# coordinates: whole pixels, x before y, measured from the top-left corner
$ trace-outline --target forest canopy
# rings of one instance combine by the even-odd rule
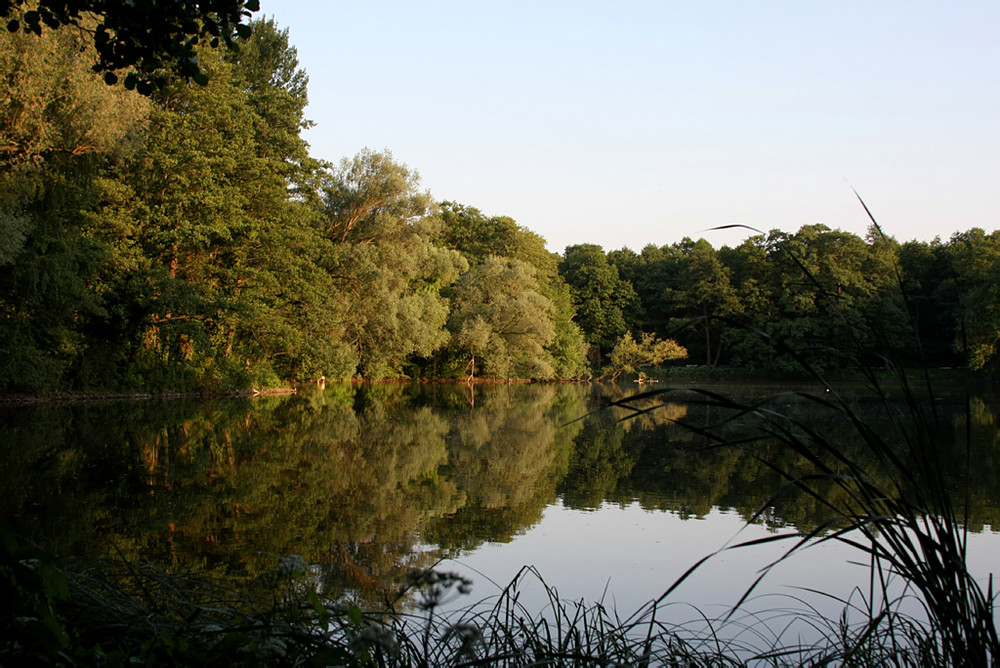
[[[78,30],[32,30],[31,20],[69,25],[82,21],[86,3],[41,4],[49,9],[0,38],[0,332],[0,392],[111,391],[229,391],[345,378],[586,378],[656,363],[722,367],[764,374],[794,373],[793,349],[819,368],[840,368],[867,359],[887,341],[912,362],[996,371],[1000,363],[1000,233],[971,229],[944,241],[899,243],[873,226],[865,238],[821,225],[757,234],[733,249],[687,238],[669,246],[611,250],[583,242],[552,254],[541,237],[506,216],[486,214],[471,205],[439,200],[422,187],[419,173],[386,150],[364,149],[333,164],[312,157],[303,138],[308,79],[286,32],[270,21],[242,22],[255,3],[232,3],[235,14],[216,13],[220,38],[184,40],[197,62],[199,76],[156,60],[109,61],[91,33]],[[106,84],[107,73],[118,69],[151,84],[143,92]],[[23,9],[10,2],[0,5],[6,17]],[[154,2],[181,10],[202,4]],[[202,22],[196,36],[217,31]]]

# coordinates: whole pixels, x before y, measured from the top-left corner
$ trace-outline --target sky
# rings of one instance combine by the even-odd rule
[[[974,227],[997,230],[1000,209],[1000,2],[985,0],[945,2],[760,0],[756,2],[602,1],[462,2],[262,0],[259,17],[272,18],[285,29],[310,80],[307,115],[316,125],[304,134],[314,156],[334,163],[365,148],[391,151],[394,159],[416,170],[433,197],[475,207],[488,215],[506,215],[545,238],[550,251],[562,253],[567,245],[596,242],[607,250],[673,244],[688,236],[732,247],[753,233],[743,228],[712,230],[728,224],[791,231],[815,222],[864,236],[870,222],[853,191],[860,194],[886,233],[900,241],[942,239]]]

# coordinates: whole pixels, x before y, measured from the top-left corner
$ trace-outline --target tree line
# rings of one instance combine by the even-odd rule
[[[1000,232],[987,233],[978,228],[954,234],[949,240],[899,242],[886,236],[874,221],[864,238],[819,224],[805,225],[793,234],[778,230],[753,235],[738,246],[716,249],[703,239],[662,246],[648,245],[639,254],[627,248],[604,253],[599,246],[582,245],[567,247],[562,266],[578,308],[578,318],[594,354],[608,354],[628,332],[649,332],[676,339],[690,353],[686,362],[712,367],[723,365],[746,371],[780,374],[801,372],[803,362],[817,369],[838,369],[860,364],[885,364],[885,352],[908,363],[997,371],[1000,339]]]
[[[480,375],[535,378],[573,377],[585,374],[585,342],[573,316],[568,290],[541,238],[506,218],[487,217],[472,207],[437,202],[420,186],[419,175],[384,151],[365,150],[334,165],[311,158],[302,136],[307,79],[285,32],[269,21],[256,21],[233,49],[198,45],[199,66],[210,78],[200,86],[165,70],[166,84],[144,96],[106,83],[91,69],[88,43],[72,30],[5,34],[0,49],[5,98],[0,126],[0,308],[0,389],[9,392],[102,389],[122,390],[228,390],[329,378]]]
[[[553,379],[611,375],[669,359],[779,374],[792,369],[791,348],[824,365],[843,364],[830,350],[874,349],[878,336],[903,346],[907,353],[936,364],[993,368],[1000,321],[1000,236],[975,229],[941,241],[897,243],[872,230],[866,239],[818,225],[757,235],[735,248],[714,249],[706,240],[607,252],[588,243],[550,253],[541,237],[508,217],[488,215],[471,206],[436,199],[421,187],[418,173],[386,152],[366,149],[333,165],[310,156],[303,136],[308,81],[286,32],[270,21],[254,21],[232,38],[233,48],[195,43],[200,86],[171,68],[155,72],[156,85],[139,92],[107,84],[91,65],[97,57],[84,29],[6,32],[0,42],[0,325],[0,392],[199,390],[222,391],[340,378],[469,377]]]

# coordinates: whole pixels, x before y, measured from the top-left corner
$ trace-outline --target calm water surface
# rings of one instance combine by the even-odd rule
[[[682,397],[651,412],[627,420],[619,409],[598,410],[607,402],[639,391],[636,386],[574,385],[334,385],[273,398],[0,407],[0,455],[5,520],[59,554],[81,556],[120,555],[244,583],[275,567],[279,557],[298,553],[310,564],[323,592],[376,606],[401,585],[406,570],[449,560],[441,567],[469,574],[475,582],[473,599],[493,596],[528,564],[565,599],[602,600],[624,617],[660,594],[699,559],[733,543],[817,526],[828,519],[815,499],[790,494],[772,500],[781,479],[751,455],[735,448],[708,448],[695,433],[672,422],[679,419],[703,425],[722,417]],[[963,468],[965,447],[941,443],[954,452],[956,489],[970,496],[971,566],[984,577],[999,570],[1000,451],[996,400],[989,392],[972,395],[965,415],[965,392],[936,402],[950,440],[972,435],[974,468]],[[675,620],[717,613],[736,601],[762,568],[780,555],[781,546],[721,551],[668,598]],[[844,598],[867,581],[867,571],[846,548],[833,545],[805,551],[771,574],[760,591],[765,597],[803,595],[801,587],[817,587]],[[791,394],[776,403],[851,448],[851,428]],[[878,425],[885,415],[881,404],[858,393],[851,406]],[[786,388],[729,385],[712,388],[746,397],[768,397]],[[773,449],[768,456],[790,471],[805,471],[805,463]],[[543,607],[546,594],[529,583],[523,588],[525,605]]]

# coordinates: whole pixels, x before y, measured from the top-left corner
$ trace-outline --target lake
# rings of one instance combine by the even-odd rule
[[[750,449],[710,447],[698,431],[675,424],[705,425],[724,417],[684,393],[637,417],[605,404],[640,392],[636,385],[578,384],[337,384],[278,397],[57,403],[0,407],[0,456],[6,521],[56,554],[85,557],[116,556],[244,584],[262,576],[287,554],[302,555],[323,593],[375,608],[396,595],[408,570],[434,565],[468,575],[476,583],[468,602],[494,596],[528,564],[564,599],[602,601],[624,618],[663,592],[694,563],[730,544],[819,527],[832,518],[815,497],[790,492],[773,499],[783,480]],[[946,435],[940,446],[954,452],[956,494],[969,497],[970,565],[983,579],[999,570],[1000,448],[996,398],[988,389],[970,394],[960,387],[935,401]],[[772,610],[803,598],[834,617],[844,605],[806,593],[808,587],[846,598],[867,585],[868,570],[856,550],[832,543],[806,550],[779,566],[760,586],[759,608]],[[678,621],[722,614],[788,545],[780,544],[723,551],[704,564],[667,599],[669,616]],[[710,389],[750,399],[781,395],[770,406],[804,418],[815,428],[853,448],[851,427],[787,390],[802,389],[824,394],[825,388],[714,383]],[[891,429],[883,402],[860,391],[842,389],[853,409],[880,429]],[[540,610],[549,596],[529,575],[523,587],[523,604]],[[769,459],[789,471],[806,471],[806,463],[765,443]],[[967,434],[974,466],[964,467]]]

